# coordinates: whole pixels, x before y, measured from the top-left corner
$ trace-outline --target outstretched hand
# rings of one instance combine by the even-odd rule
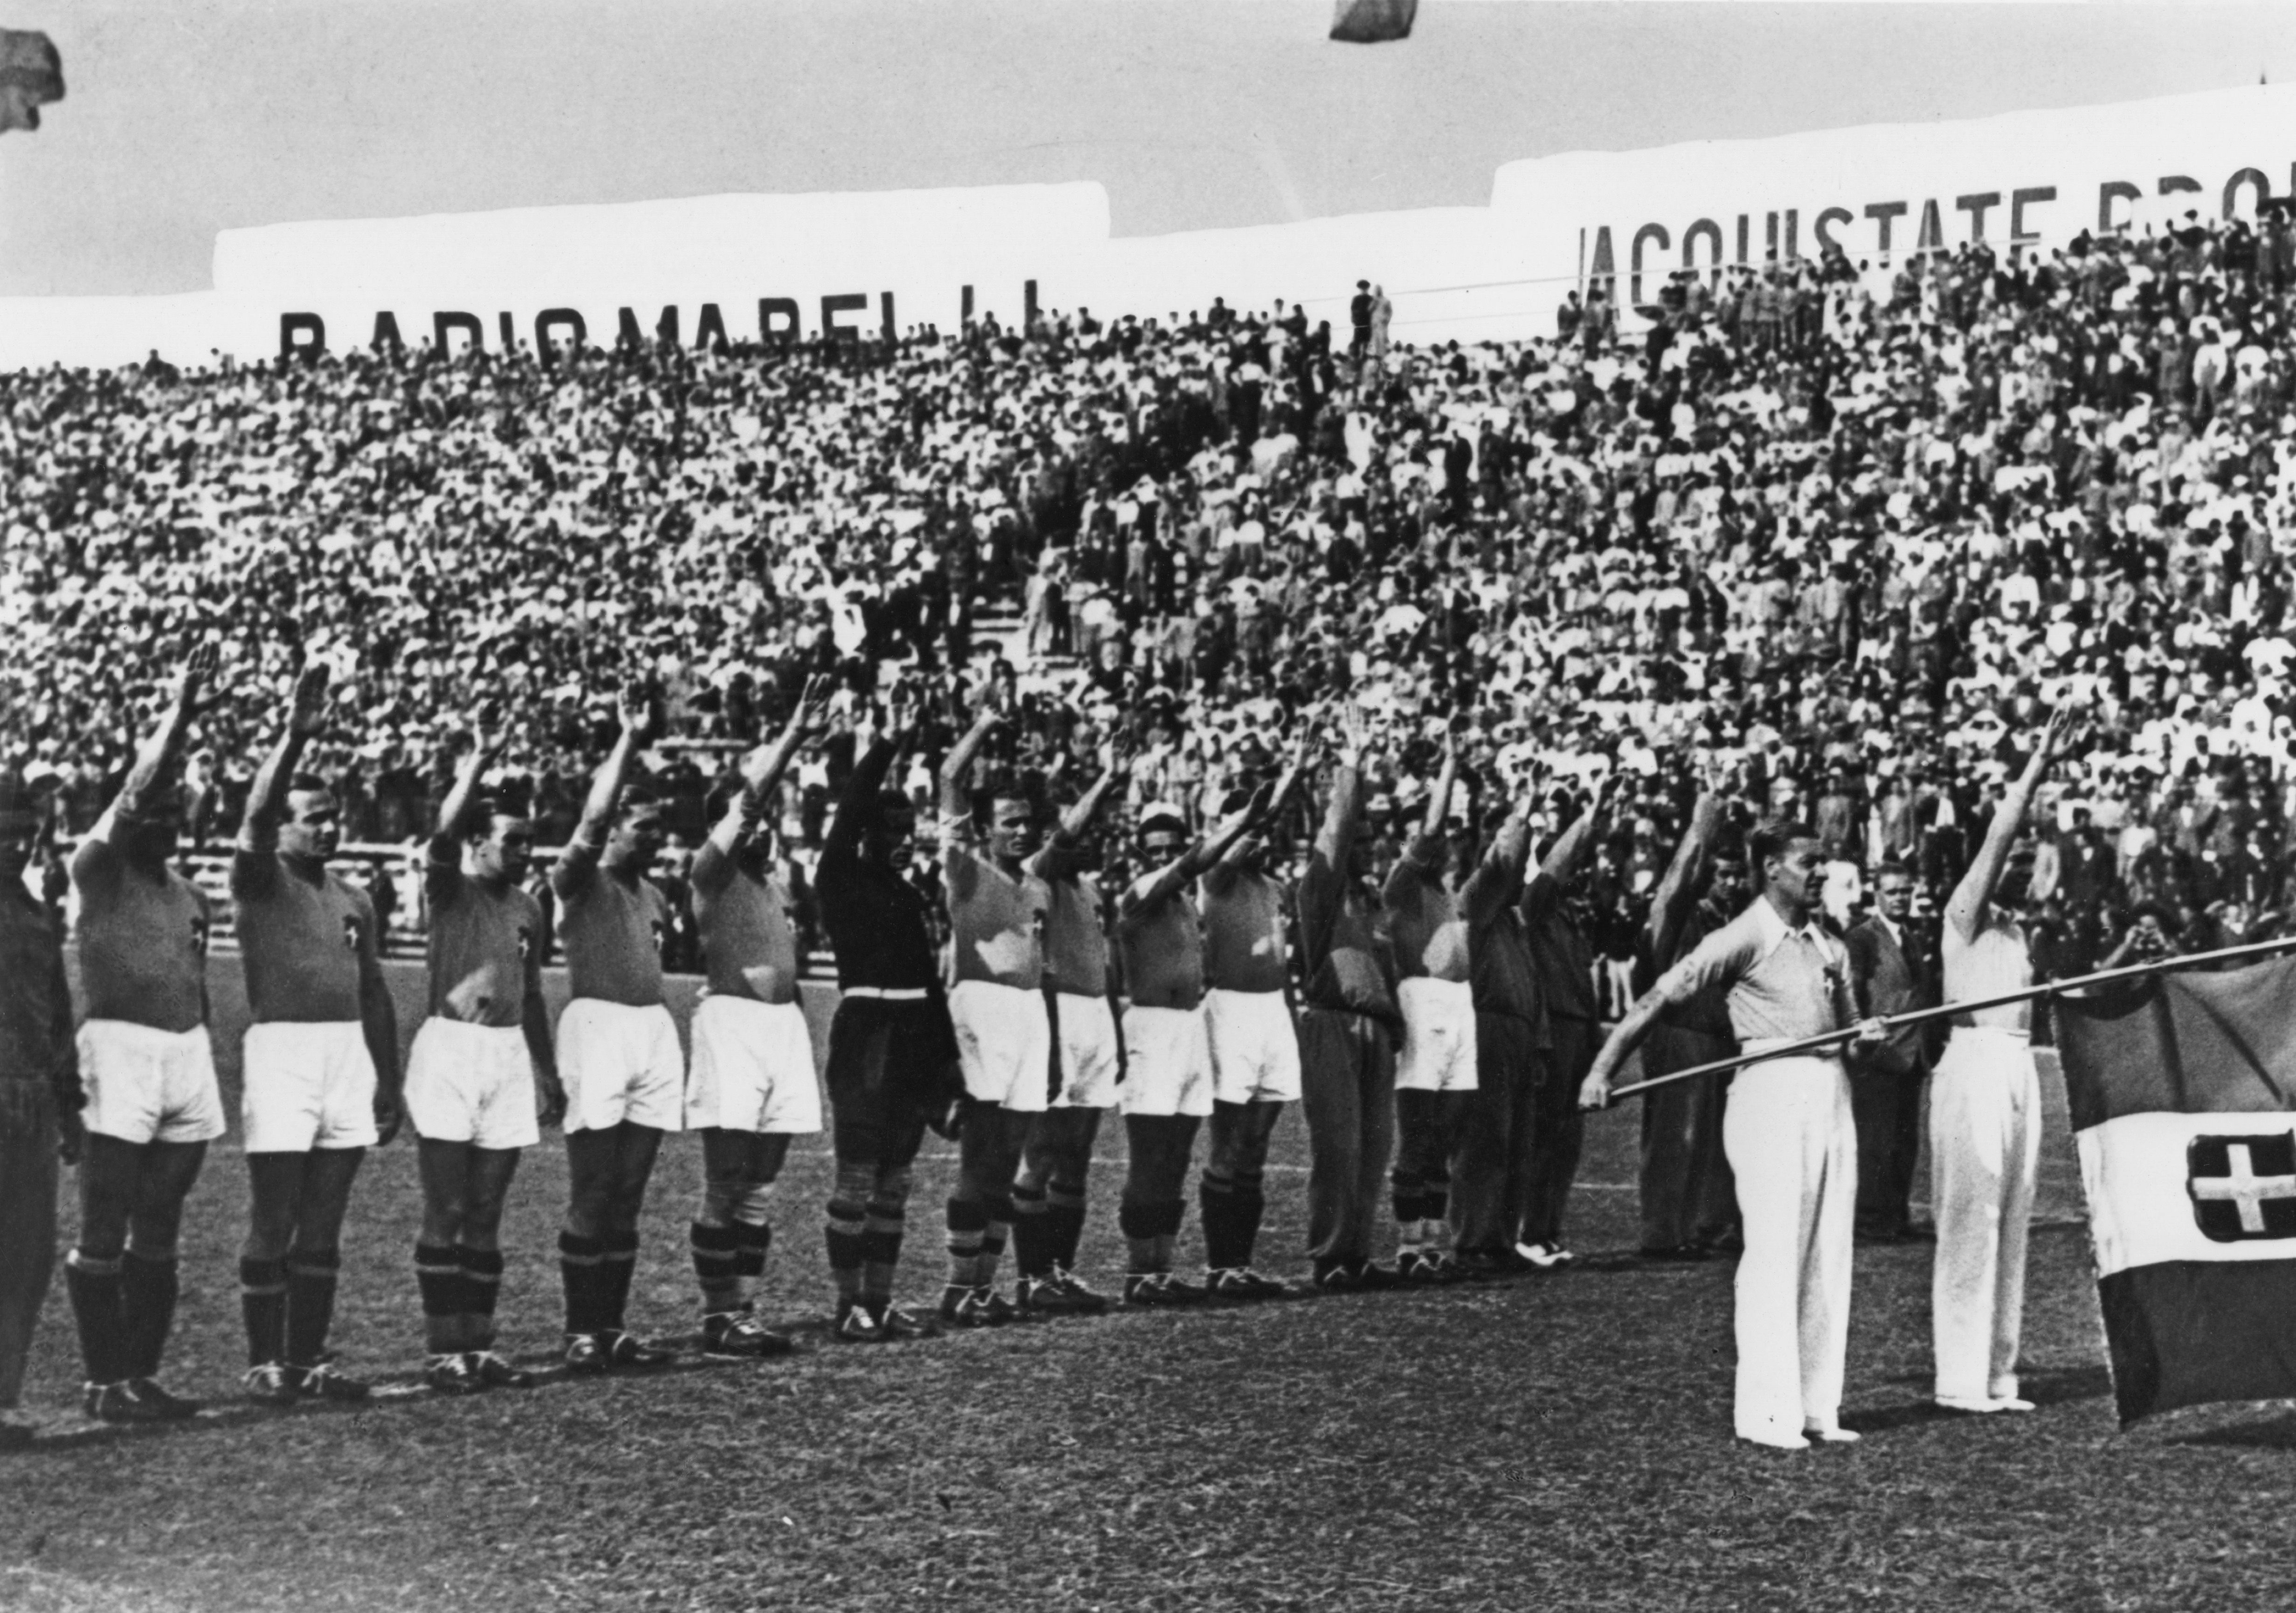
[[[296,737],[307,740],[317,735],[324,725],[331,679],[329,669],[324,663],[314,661],[306,665],[297,680],[293,692],[289,721],[289,732]]]
[[[641,741],[652,738],[656,730],[658,713],[652,688],[644,678],[634,676],[625,683],[618,695],[617,712],[620,725],[625,733]]]

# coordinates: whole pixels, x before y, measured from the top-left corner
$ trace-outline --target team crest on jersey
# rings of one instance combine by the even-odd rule
[[[518,953],[522,962],[531,956],[534,938],[531,926],[521,924],[517,928]]]
[[[360,945],[360,927],[358,919],[353,915],[345,915],[342,919],[346,946],[356,952]]]
[[[190,921],[193,943],[195,953],[203,955],[208,952],[209,935],[209,921],[204,914],[194,914]]]
[[[657,918],[651,921],[651,928],[658,955],[666,949],[666,926],[660,919]]]

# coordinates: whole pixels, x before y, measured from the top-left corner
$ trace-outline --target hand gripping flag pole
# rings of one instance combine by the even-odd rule
[[[2198,954],[2177,956],[2043,983],[2010,994],[1910,1011],[1881,1019],[1878,1022],[1887,1031],[1946,1016],[2052,996],[2101,985],[2237,959],[2259,959],[2296,949],[2296,936]],[[1861,1032],[1855,1026],[1790,1043],[1698,1065],[1612,1090],[1611,1101],[1678,1081],[1734,1069],[1748,1064],[1808,1053],[1856,1039]]]

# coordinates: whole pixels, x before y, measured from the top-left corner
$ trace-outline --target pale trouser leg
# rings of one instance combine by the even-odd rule
[[[1932,1195],[1938,1234],[1932,1283],[1935,1394],[1941,1398],[1976,1400],[1989,1397],[1995,1378],[2013,1369],[2021,1315],[2025,1243],[2038,1138],[2030,1135],[2023,1101],[2031,1069],[2011,1073],[1999,1052],[1958,1031],[1931,1082]],[[2001,1297],[2013,1288],[2016,1306],[2005,1314]],[[2000,1355],[2006,1330],[2007,1358]]]
[[[1791,1078],[1759,1066],[1741,1070],[1729,1093],[1724,1125],[1726,1151],[1734,1170],[1744,1248],[1735,1273],[1734,1331],[1737,1355],[1733,1425],[1739,1437],[1775,1441],[1798,1437],[1802,1428],[1797,1297],[1805,1190],[1800,1130]]]
[[[1725,1147],[1735,1176],[1745,1245],[1735,1279],[1736,1377],[1733,1425],[1739,1437],[1773,1442],[1798,1439],[1807,1423],[1831,1427],[1838,1412],[1846,1350],[1856,1186],[1855,1133],[1845,1080],[1837,1063],[1797,1059],[1742,1070],[1730,1090],[1724,1123]]]
[[[2028,1060],[2021,1079],[2012,1089],[2014,1100],[2005,1155],[2011,1167],[2005,1187],[1988,1395],[1997,1397],[2014,1397],[2019,1392],[2017,1368],[2020,1353],[2029,1233],[2038,1170],[2040,1098],[2038,1075]]]
[[[1809,1077],[1810,1102],[1805,1158],[1814,1166],[1814,1179],[1808,1179],[1805,1215],[1808,1237],[1799,1294],[1802,1414],[1807,1427],[1830,1429],[1836,1426],[1844,1382],[1854,1249],[1857,1150],[1854,1116],[1846,1073],[1834,1062],[1828,1076]]]

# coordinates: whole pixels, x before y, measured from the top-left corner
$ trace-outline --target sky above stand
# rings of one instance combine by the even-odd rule
[[[0,25],[45,30],[62,49],[69,93],[37,134],[0,135],[0,295],[94,295],[204,291],[217,230],[253,225],[754,192],[833,192],[1082,180],[1106,185],[1117,234],[1151,234],[1390,209],[1485,203],[1496,167],[1522,157],[2103,102],[2296,78],[2296,7],[2281,4],[1608,4],[1425,0],[1410,41],[1370,48],[1327,42],[1329,0],[592,0],[409,4],[403,0],[0,0]]]

